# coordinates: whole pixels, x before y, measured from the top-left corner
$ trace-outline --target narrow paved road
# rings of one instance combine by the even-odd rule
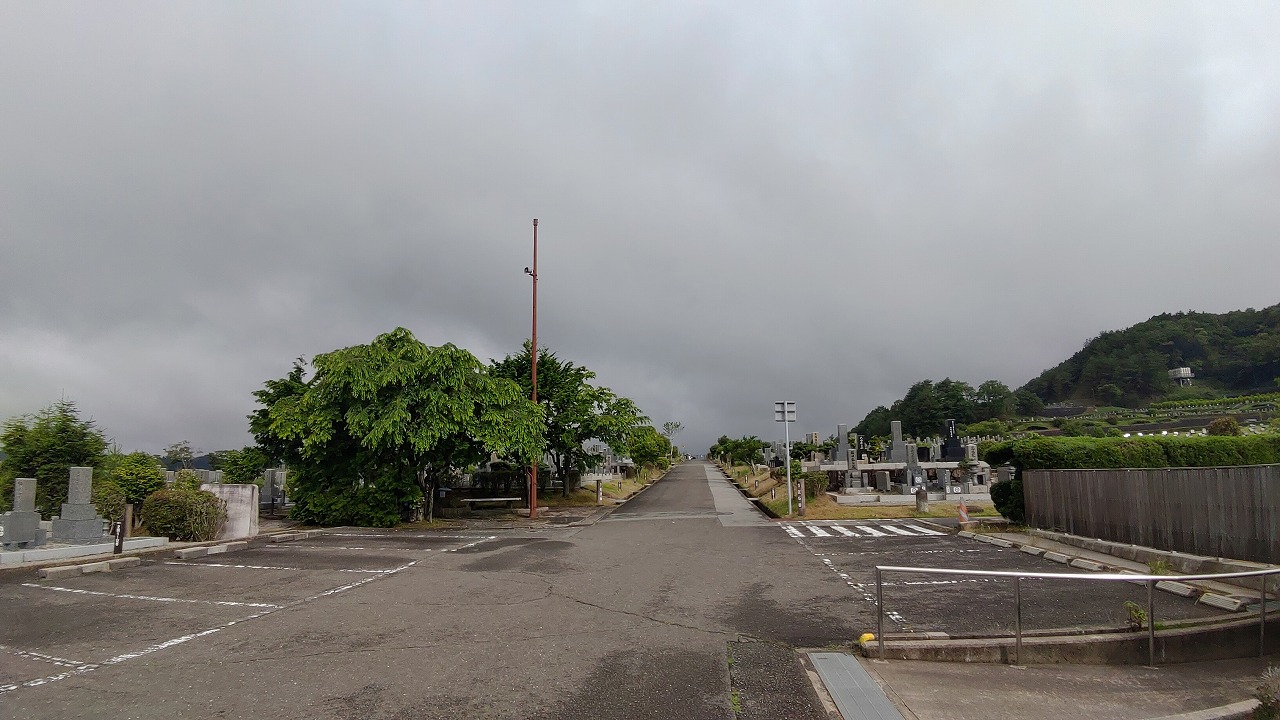
[[[369,531],[335,531],[297,546],[266,546],[191,563],[147,562],[141,568],[50,583],[7,574],[0,581],[0,605],[13,620],[0,629],[0,705],[6,718],[124,717],[164,719],[188,717],[353,718],[734,718],[735,703],[742,718],[828,719],[792,648],[842,644],[872,624],[872,609],[807,549],[758,514],[708,463],[687,462],[605,520],[591,527],[473,537]],[[23,685],[37,671],[47,673],[45,683]]]

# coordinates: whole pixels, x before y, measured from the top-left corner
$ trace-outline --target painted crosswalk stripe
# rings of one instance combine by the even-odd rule
[[[811,526],[810,525],[809,529],[814,536],[821,537],[831,537],[831,534],[821,527]]]
[[[805,536],[801,531],[794,527],[789,525],[783,525],[783,529],[785,530],[787,534],[794,538],[800,538]]]
[[[892,525],[881,525],[881,527],[891,532],[899,535],[910,536],[915,536],[915,533]]]
[[[945,535],[946,533],[915,525],[904,524],[904,527],[915,532],[926,535]]]
[[[836,525],[831,528],[840,534],[849,537],[858,537],[858,535],[847,528],[839,525]]]
[[[888,535],[872,527],[864,525],[859,526],[856,526],[858,530],[862,531],[872,537],[883,537]]]

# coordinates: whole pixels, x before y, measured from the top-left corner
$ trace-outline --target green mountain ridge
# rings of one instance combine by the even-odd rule
[[[1046,370],[1022,387],[1049,403],[1073,403],[1137,407],[1172,394],[1197,395],[1197,391],[1178,388],[1167,372],[1178,367],[1190,367],[1195,376],[1194,388],[1231,394],[1275,390],[1280,373],[1280,304],[1258,310],[1252,308],[1219,314],[1196,312],[1164,313],[1122,330],[1102,332],[1066,361]]]

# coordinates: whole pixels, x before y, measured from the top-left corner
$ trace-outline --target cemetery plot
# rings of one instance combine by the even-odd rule
[[[486,536],[387,534],[366,532],[331,536],[320,534],[295,544],[258,541],[250,549],[179,561],[170,554],[148,558],[140,567],[40,581],[30,570],[0,574],[0,607],[5,607],[5,622],[0,623],[0,695],[132,660],[204,638],[239,623],[290,610],[352,590],[444,553],[475,547],[493,538]]]

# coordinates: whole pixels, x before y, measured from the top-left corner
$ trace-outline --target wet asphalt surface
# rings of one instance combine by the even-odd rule
[[[717,506],[704,463],[690,462],[591,527],[428,533],[338,528],[301,542],[255,544],[245,551],[186,561],[155,554],[137,568],[54,581],[38,580],[30,569],[0,572],[0,717],[25,718],[544,718],[735,718],[783,718],[828,719],[794,648],[839,648],[875,625],[875,607],[866,590],[874,564],[1063,570],[1055,563],[947,535],[821,536],[802,526],[795,538],[780,524]],[[886,589],[893,630],[982,631],[1010,626],[1006,589],[989,583],[907,585],[894,580]],[[1127,597],[1143,589],[1121,584],[1115,597],[1054,587],[1024,587],[1026,627],[1114,621]],[[1160,615],[1195,611],[1161,597]]]

